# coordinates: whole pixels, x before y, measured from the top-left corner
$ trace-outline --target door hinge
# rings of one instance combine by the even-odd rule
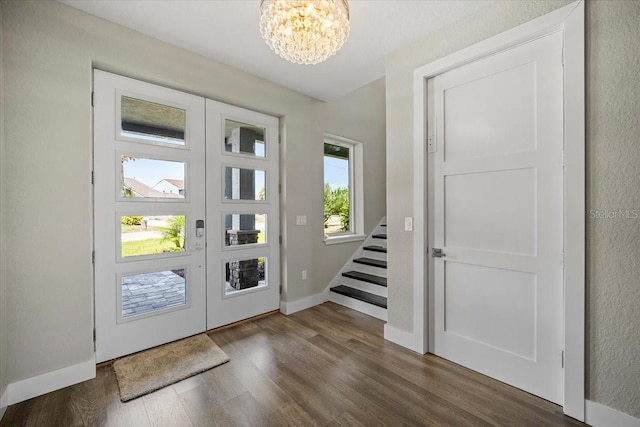
[[[437,117],[434,113],[433,124],[433,128],[432,132],[429,128],[427,131],[428,132],[427,141],[427,153],[436,153],[437,151],[436,139],[437,137],[437,126],[436,128],[437,121]],[[430,135],[428,134],[431,133]]]
[[[93,108],[95,101],[95,92],[91,92],[91,105]]]
[[[282,286],[280,283],[279,288],[279,294],[282,295]]]
[[[563,270],[565,266],[565,253],[564,250],[561,254],[561,263]]]
[[[561,364],[562,368],[564,368],[565,362],[564,363],[565,355],[563,350],[561,353]]]
[[[282,244],[282,235],[279,235],[279,244]]]
[[[95,251],[92,251],[92,264],[95,264],[95,259],[96,255]]]
[[[95,176],[94,171],[91,171],[91,184],[93,185],[95,182]]]
[[[96,338],[96,329],[94,326],[93,331],[93,340],[95,344]]]
[[[278,193],[281,194],[281,184],[278,184]]]
[[[561,156],[562,164],[563,168],[565,165],[565,152],[563,149],[562,154],[562,158]]]

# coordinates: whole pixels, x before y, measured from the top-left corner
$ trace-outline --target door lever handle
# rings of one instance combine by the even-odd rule
[[[435,258],[440,258],[446,256],[446,254],[442,252],[442,249],[438,248],[432,248],[432,257]]]

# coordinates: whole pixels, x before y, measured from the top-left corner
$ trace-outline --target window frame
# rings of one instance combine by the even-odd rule
[[[323,144],[323,195],[325,182],[324,175],[324,145],[329,144],[344,147],[349,149],[349,184],[350,230],[344,232],[331,234],[323,233],[324,241],[326,245],[357,241],[361,241],[365,239],[364,228],[364,210],[363,148],[363,143],[355,140],[328,133],[324,133]],[[324,195],[323,197],[323,210],[324,208]]]

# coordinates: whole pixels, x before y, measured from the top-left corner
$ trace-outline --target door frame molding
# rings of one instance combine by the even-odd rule
[[[564,263],[564,372],[563,409],[565,414],[584,422],[585,414],[585,182],[585,71],[584,0],[579,0],[538,18],[418,68],[414,70],[413,83],[414,139],[413,143],[414,165],[414,190],[413,291],[414,299],[413,350],[424,354],[428,351],[430,335],[428,293],[429,286],[427,273],[428,255],[427,178],[427,80],[455,68],[531,41],[557,31],[563,31],[564,37],[564,165],[564,210],[563,219],[565,258]]]

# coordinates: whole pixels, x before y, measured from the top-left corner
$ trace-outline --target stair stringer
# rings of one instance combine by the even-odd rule
[[[330,291],[331,288],[345,284],[345,279],[342,275],[343,272],[354,270],[362,270],[361,264],[356,263],[352,260],[365,256],[365,252],[364,247],[372,245],[382,246],[386,247],[386,242],[382,242],[372,236],[376,234],[386,234],[386,227],[381,226],[386,223],[386,217],[383,217],[377,224],[373,231],[367,237],[349,259],[337,273],[325,289],[323,293],[328,296],[328,300],[364,313],[385,321],[387,320],[387,310],[361,301],[357,301],[343,295],[340,295]],[[381,275],[386,278],[386,269]]]

